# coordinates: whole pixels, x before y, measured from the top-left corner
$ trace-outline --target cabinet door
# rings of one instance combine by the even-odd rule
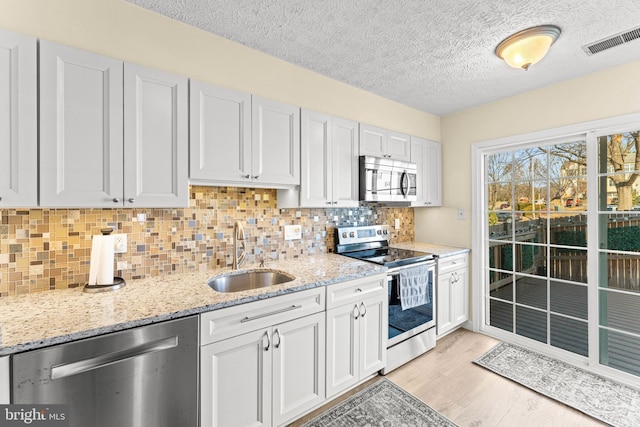
[[[426,152],[427,152],[426,141],[420,138],[411,137],[411,161],[417,165],[416,199],[416,201],[412,202],[410,206],[417,207],[429,206],[426,195],[427,191],[429,172],[427,169]]]
[[[298,107],[258,97],[252,96],[252,180],[260,185],[300,185],[300,108]]]
[[[445,274],[438,275],[437,292],[437,335],[441,335],[449,331],[453,328],[451,306],[452,297],[451,292],[452,286],[452,282],[454,278],[454,272],[449,272]]]
[[[441,150],[441,145],[439,142],[427,141],[425,157],[426,180],[425,191],[425,199],[429,206],[442,206],[442,195]]]
[[[442,206],[441,177],[441,144],[437,142],[431,141],[416,137],[411,137],[411,161],[417,164],[418,170],[417,193],[417,200],[411,205],[415,207],[434,206]]]
[[[303,413],[324,401],[325,395],[325,312],[315,314],[273,327],[273,425],[281,425],[296,418]]]
[[[388,132],[387,130],[364,124],[360,124],[360,128],[359,155],[364,155],[380,157],[386,157],[386,147],[388,136]]]
[[[388,332],[388,311],[386,303],[386,293],[377,297],[372,297],[364,300],[359,304],[360,320],[359,318],[360,328],[360,377],[361,379],[376,372],[381,369],[386,365],[386,348]]]
[[[271,426],[271,391],[272,343],[270,329],[256,331],[201,347],[201,427],[250,426]]]
[[[0,154],[0,207],[9,206],[29,207],[37,205],[37,72],[36,39],[31,37],[0,29]]]
[[[123,66],[121,61],[73,48],[45,41],[40,41],[40,205],[47,207],[109,207],[122,206],[123,185]]]
[[[192,80],[190,84],[190,169],[189,173],[192,181],[197,180],[228,182],[251,182],[251,95],[244,93]]]
[[[333,179],[332,183],[333,205],[340,207],[358,207],[359,193],[358,187],[359,183],[358,172],[359,165],[358,158],[359,143],[358,126],[357,122],[339,118],[334,118],[332,126],[332,175]]]
[[[358,328],[359,324],[358,303],[353,303],[337,307],[327,311],[327,331],[326,338],[327,346],[326,350],[327,358],[326,387],[327,399],[355,384],[359,381],[359,364],[360,356],[359,333]]]
[[[333,174],[332,169],[332,141],[333,135],[331,131],[332,118],[328,115],[302,109],[301,118],[302,120],[301,162],[300,207],[325,207],[333,204],[332,191]]]
[[[454,327],[460,325],[468,320],[469,289],[468,268],[464,268],[456,271],[455,280],[452,285],[451,294],[451,318]]]
[[[408,135],[392,131],[388,131],[388,136],[386,152],[387,156],[395,160],[410,161],[411,155],[411,151],[410,136]]]
[[[124,69],[124,207],[188,207],[187,157],[188,145],[187,78],[133,64],[126,63]]]

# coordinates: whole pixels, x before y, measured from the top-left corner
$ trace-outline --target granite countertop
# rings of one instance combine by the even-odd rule
[[[229,269],[180,274],[131,281],[123,288],[117,291],[101,293],[85,293],[79,288],[0,298],[0,356],[62,343],[171,319],[192,315],[288,293],[386,272],[386,267],[333,254],[322,254],[298,259],[268,262],[266,268],[280,270],[294,275],[297,279],[284,284],[244,292],[218,293],[206,285],[211,277],[230,272]],[[257,268],[257,265],[246,265],[241,270]]]
[[[391,245],[393,247],[410,250],[432,253],[436,255],[441,258],[451,256],[457,255],[465,253],[470,252],[470,249],[466,248],[449,246],[429,243],[419,242],[408,242],[406,243],[398,243]]]

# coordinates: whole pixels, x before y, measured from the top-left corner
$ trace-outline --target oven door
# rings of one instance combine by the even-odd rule
[[[389,302],[388,307],[388,347],[391,347],[428,329],[435,327],[435,302],[436,294],[434,285],[435,277],[435,261],[428,261],[409,265],[405,267],[389,270],[387,279],[388,285],[388,298]],[[400,269],[414,267],[427,264],[428,268],[428,284],[429,294],[428,303],[403,310],[402,309],[400,297]]]

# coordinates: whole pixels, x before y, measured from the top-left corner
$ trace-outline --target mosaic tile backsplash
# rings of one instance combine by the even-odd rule
[[[388,224],[392,229],[391,243],[410,242],[414,240],[414,214],[412,208],[367,205],[356,208],[278,209],[276,205],[276,190],[247,188],[191,186],[189,208],[172,209],[0,209],[0,297],[19,294],[83,286],[88,280],[92,236],[100,233],[100,229],[110,227],[117,233],[126,233],[128,238],[127,253],[115,255],[115,274],[126,280],[228,267],[232,265],[233,243],[233,226],[236,219],[243,222],[246,236],[247,264],[264,259],[282,259],[302,257],[310,254],[334,252],[334,230],[336,225]],[[283,225],[298,224],[302,225],[302,240],[285,241]],[[400,230],[393,230],[394,219],[400,219]]]

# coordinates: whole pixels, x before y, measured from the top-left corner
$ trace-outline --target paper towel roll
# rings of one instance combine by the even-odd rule
[[[92,241],[92,246],[89,277],[89,285],[106,285],[113,284],[114,280],[113,270],[114,272],[114,240],[113,236],[107,235],[94,235]]]

